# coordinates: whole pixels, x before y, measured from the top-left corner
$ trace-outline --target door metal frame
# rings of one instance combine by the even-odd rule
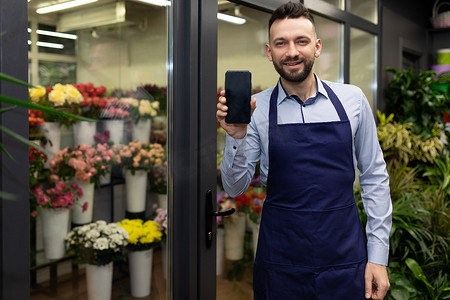
[[[29,174],[28,163],[28,146],[20,142],[1,131],[0,136],[0,142],[13,156],[16,161],[12,160],[1,151],[0,158],[0,191],[16,195],[16,200],[0,199],[0,299],[28,299],[30,294],[30,260],[29,251],[30,247],[29,228],[30,217],[28,183]],[[0,72],[14,77],[26,82],[28,81],[27,7],[27,0],[1,0],[0,5]],[[0,125],[1,125],[28,139],[28,109],[18,107],[6,113],[0,114]],[[0,80],[0,94],[6,96],[28,101],[28,91],[26,87]],[[5,103],[0,103],[0,108],[9,107]]]

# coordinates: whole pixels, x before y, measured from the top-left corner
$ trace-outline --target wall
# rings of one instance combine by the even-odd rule
[[[135,89],[138,85],[149,84],[155,84],[161,86],[167,86],[167,72],[166,68],[167,54],[167,33],[166,14],[165,10],[155,11],[148,15],[145,22],[133,26],[119,25],[79,31],[78,36],[78,64],[77,81],[81,83],[91,82],[95,85],[104,85],[110,89],[119,88],[129,90]]]
[[[391,75],[384,71],[388,67],[393,67],[397,69],[402,69],[403,64],[402,59],[402,51],[406,50],[411,53],[420,57],[418,64],[420,69],[424,70],[429,69],[428,61],[427,34],[427,29],[431,27],[429,20],[432,14],[432,6],[434,1],[423,1],[415,0],[411,1],[405,0],[399,0],[395,1],[383,1],[382,12],[382,50],[381,54],[382,76],[382,87],[385,87],[387,83],[392,79]]]

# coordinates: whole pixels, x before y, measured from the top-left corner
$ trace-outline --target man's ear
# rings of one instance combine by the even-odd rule
[[[270,62],[272,62],[273,59],[272,58],[271,50],[269,44],[266,44],[265,47],[265,52],[267,57]]]
[[[315,58],[318,58],[320,56],[322,48],[322,43],[320,39],[316,39],[315,46],[315,55],[314,53]]]

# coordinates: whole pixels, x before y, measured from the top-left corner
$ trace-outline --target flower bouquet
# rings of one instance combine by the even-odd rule
[[[71,148],[67,147],[57,152],[54,157],[50,162],[51,179],[56,180],[75,181],[83,190],[84,194],[82,202],[87,202],[87,208],[83,211],[77,208],[72,213],[73,223],[78,224],[84,224],[92,221],[94,194],[94,184],[99,182],[101,177],[110,172],[112,166],[118,159],[115,146],[110,147],[106,144],[98,144],[94,146],[84,144]]]
[[[150,191],[157,194],[161,194],[166,195],[167,193],[167,159],[166,155],[165,148],[158,144],[153,144],[154,153],[155,159],[149,174],[150,186]],[[167,208],[162,205],[158,205],[163,208]]]
[[[125,259],[124,258],[122,251],[127,244],[128,236],[127,231],[116,223],[109,223],[109,224],[102,220],[97,221],[86,225],[74,227],[66,237],[66,248],[69,254],[75,255],[75,262],[79,264],[106,265],[112,262]]]
[[[35,186],[31,189],[31,193],[36,202],[39,207],[46,209],[66,208],[69,210],[71,210],[74,203],[77,199],[83,196],[83,192],[76,183],[67,184],[61,181],[54,182],[50,182],[44,186],[40,185]]]
[[[85,144],[72,147],[74,148],[67,147],[57,152],[55,156],[50,163],[50,168],[53,178],[61,178],[64,180],[71,180],[74,178],[80,182],[87,183],[98,183],[99,178],[107,173],[110,167],[118,162],[117,147],[114,145],[110,146],[105,143],[100,143],[92,146]]]
[[[166,111],[167,93],[167,88],[158,86],[155,84],[146,84],[137,88],[140,90],[143,90],[153,98],[153,100],[159,102],[160,113],[163,115],[166,115]]]
[[[131,251],[139,251],[148,250],[152,248],[162,240],[163,234],[159,228],[160,224],[159,224],[153,220],[149,220],[145,222],[140,219],[123,219],[118,225],[126,230],[129,236],[128,240],[127,249]]]
[[[76,112],[78,115],[96,120],[100,118],[100,113],[108,104],[110,100],[115,99],[103,97],[107,89],[103,86],[96,87],[91,83],[86,84],[73,84],[83,96],[83,101],[76,106]],[[94,136],[97,130],[95,122],[78,121],[73,125],[74,141],[74,145],[87,144],[95,144]]]
[[[159,108],[159,101],[151,101],[147,99],[138,99],[130,97],[120,98],[120,102],[126,104],[130,109],[130,117],[135,123],[153,118],[158,114]]]
[[[98,119],[101,111],[108,105],[109,101],[116,98],[109,98],[105,97],[106,90],[106,86],[100,86],[96,87],[91,83],[83,84],[73,84],[81,94],[83,97],[83,101],[79,103],[78,110],[78,114],[87,117],[94,119]]]
[[[49,182],[44,186],[38,185],[31,189],[31,198],[34,203],[32,207],[38,206],[40,216],[42,221],[44,248],[44,252],[47,259],[58,259],[63,257],[65,253],[64,239],[67,234],[67,230],[69,222],[69,213],[75,201],[83,195],[82,191],[75,183],[67,184],[61,181]],[[37,212],[33,211],[31,216],[36,216]]]
[[[139,99],[129,97],[120,99],[121,103],[126,103],[130,105],[130,115],[132,130],[131,132],[132,136],[132,140],[136,140],[148,143],[150,139],[150,135],[152,122],[152,118],[156,116],[158,112],[159,106],[159,102],[155,101],[151,101],[147,99]]]
[[[82,102],[83,98],[81,94],[73,85],[69,84],[57,84],[52,87],[45,88],[41,86],[38,86],[34,88],[30,88],[29,91],[30,100],[32,103],[36,103],[46,107],[49,107],[68,112],[75,112],[75,108],[74,104],[78,104]],[[74,120],[63,117],[45,112],[43,114],[43,119],[47,122],[56,122],[67,127],[69,127]]]
[[[82,264],[86,264],[86,278],[88,299],[111,299],[113,270],[113,263],[116,261],[124,260],[123,249],[127,245],[128,235],[125,229],[117,225],[117,223],[107,223],[104,221],[101,220],[82,226],[75,227],[66,237],[66,246],[68,253],[75,256],[74,263]]]
[[[104,131],[109,131],[111,141],[115,144],[119,144],[123,142],[124,132],[124,121],[129,118],[130,114],[131,104],[127,103],[120,102],[120,100],[116,98],[109,100],[106,106],[101,110],[100,114],[100,118],[103,119],[103,126]]]
[[[122,145],[119,150],[120,162],[125,172],[127,200],[127,211],[133,213],[140,213],[145,211],[146,196],[147,188],[147,173],[151,171],[154,165],[162,163],[164,153],[161,145],[156,143],[152,144],[145,143],[143,142],[133,141],[126,145]]]
[[[155,165],[163,165],[165,158],[165,154],[164,149],[161,144],[155,143],[150,144],[136,141],[132,141],[127,144],[123,145],[119,148],[119,152],[120,162],[123,168],[130,171],[134,175],[136,171],[143,170],[141,171],[150,172]]]
[[[151,290],[151,280],[153,256],[153,247],[161,241],[163,235],[159,228],[159,224],[151,220],[145,222],[140,219],[125,219],[118,224],[127,231],[129,235],[128,244],[127,244],[130,275],[131,294],[135,297],[143,297],[149,295]]]

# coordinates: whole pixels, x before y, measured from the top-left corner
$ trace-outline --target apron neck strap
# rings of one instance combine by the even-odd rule
[[[326,83],[322,81],[322,83],[328,95],[328,96],[332,102],[339,116],[341,121],[348,121],[348,117],[343,106],[342,105],[341,101],[339,100],[337,96],[333,91]]]
[[[322,81],[322,83],[327,93],[330,100],[334,106],[336,110],[341,121],[348,121],[348,117],[343,106],[341,102],[333,91],[326,83]],[[279,89],[277,84],[274,88],[271,94],[270,101],[269,120],[269,124],[276,125],[277,123],[277,107],[278,93]]]

